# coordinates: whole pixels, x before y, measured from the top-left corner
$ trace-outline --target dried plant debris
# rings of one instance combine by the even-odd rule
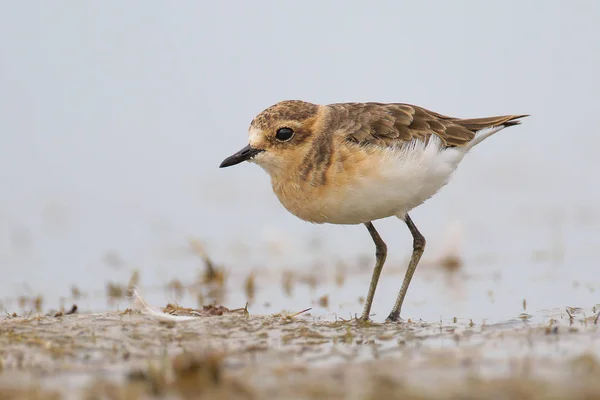
[[[111,302],[123,299],[126,297],[132,297],[135,289],[140,283],[140,274],[138,270],[134,269],[130,278],[127,284],[123,284],[115,282],[107,282],[106,287],[106,294],[109,302]]]
[[[72,285],[71,288],[71,296],[73,300],[79,300],[83,295],[82,291],[75,285]]]
[[[142,313],[162,321],[166,321],[179,322],[195,320],[199,317],[220,316],[227,313],[233,312],[221,305],[209,304],[197,309],[184,307],[174,304],[167,304],[167,306],[161,309],[149,305],[142,297],[137,289],[134,289],[133,300],[134,298],[134,307]]]
[[[163,308],[163,312],[167,313],[171,315],[186,315],[199,317],[206,316],[219,316],[230,312],[229,308],[219,305],[206,305],[199,309],[187,308],[172,304],[167,304],[167,306]]]
[[[140,274],[138,270],[134,269],[128,283],[127,288],[127,295],[132,297],[134,289],[139,286],[140,282]]]
[[[27,310],[39,313],[43,312],[43,305],[44,301],[42,295],[32,297],[26,296],[20,296],[18,299],[18,305],[21,310]]]
[[[316,274],[312,272],[309,273],[300,275],[298,278],[298,282],[301,283],[308,285],[313,291],[317,287],[319,280]]]
[[[244,282],[244,289],[246,296],[249,301],[251,301],[254,299],[256,291],[255,277],[254,273],[250,273]]]
[[[107,282],[106,287],[106,293],[109,300],[112,301],[124,298],[125,297],[127,292],[127,288],[125,285],[117,283],[111,282]]]
[[[52,311],[46,315],[56,317],[61,317],[67,315],[71,315],[76,314],[78,310],[78,306],[74,303],[70,309],[66,311],[61,309],[60,311]]]
[[[320,297],[319,296],[318,302],[319,306],[323,308],[328,308],[329,306],[329,296],[326,294]]]
[[[190,246],[194,254],[198,256],[204,261],[205,267],[202,277],[201,281],[206,284],[210,283],[214,283],[219,286],[223,286],[225,282],[226,278],[226,274],[222,267],[218,267],[212,260],[208,255],[203,246],[199,240],[192,237],[189,241]]]
[[[196,317],[184,316],[173,315],[166,313],[162,310],[156,307],[150,306],[142,297],[137,289],[133,289],[133,297],[134,300],[133,307],[141,313],[147,315],[160,321],[165,321],[180,322],[192,320],[196,319]]]
[[[180,280],[176,278],[172,280],[167,284],[167,289],[176,299],[180,299],[184,296],[185,287],[181,281],[182,280]]]
[[[274,316],[277,317],[281,317],[282,319],[286,321],[290,321],[299,316],[307,313],[312,310],[312,308],[308,308],[298,312],[294,312],[290,313],[291,312],[285,312],[285,311],[279,314],[275,314]]]

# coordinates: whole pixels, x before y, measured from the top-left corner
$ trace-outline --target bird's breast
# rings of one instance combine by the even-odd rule
[[[452,149],[440,150],[438,146],[418,142],[415,146],[407,146],[403,148],[363,148],[356,146],[345,148],[335,157],[322,179],[311,179],[310,174],[302,179],[298,174],[279,181],[273,181],[273,189],[280,201],[289,212],[304,220],[315,223],[350,224],[358,224],[392,216],[402,216],[411,209],[422,203],[434,194],[447,183],[463,155],[462,151]]]

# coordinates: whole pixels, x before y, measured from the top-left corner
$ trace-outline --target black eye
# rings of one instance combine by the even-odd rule
[[[290,140],[294,135],[294,131],[290,128],[285,127],[283,128],[278,129],[275,136],[278,141],[284,142]]]

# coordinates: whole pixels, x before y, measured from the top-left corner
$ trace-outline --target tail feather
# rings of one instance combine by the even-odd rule
[[[500,126],[507,127],[517,125],[521,123],[520,119],[530,115],[509,115],[505,116],[487,117],[482,118],[464,119],[459,119],[454,122],[470,130],[475,132],[487,128],[491,128]]]
[[[477,135],[467,144],[467,148],[471,148],[490,136],[507,127],[518,125],[522,122],[520,119],[529,116],[527,113],[522,115],[512,115],[491,117],[455,120],[457,121],[454,122],[474,132]]]

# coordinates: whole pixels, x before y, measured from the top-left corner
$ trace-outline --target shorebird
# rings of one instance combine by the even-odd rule
[[[397,321],[411,280],[427,242],[407,213],[431,197],[447,184],[464,155],[476,145],[504,128],[520,124],[519,119],[528,115],[516,115],[463,119],[445,116],[418,106],[401,103],[344,103],[319,105],[297,100],[286,100],[269,107],[256,116],[250,124],[248,145],[222,162],[220,168],[227,167],[246,161],[258,164],[270,175],[273,191],[286,209],[296,216],[311,223],[350,224],[364,224],[374,241],[376,260],[361,319],[368,320],[376,288],[387,254],[387,246],[373,225],[374,220],[395,216],[404,221],[413,237],[413,252],[399,294],[386,321]]]

